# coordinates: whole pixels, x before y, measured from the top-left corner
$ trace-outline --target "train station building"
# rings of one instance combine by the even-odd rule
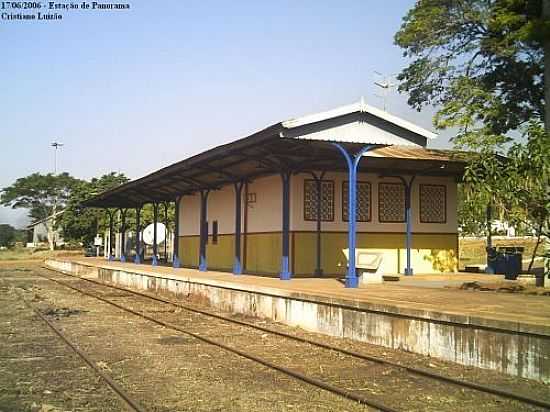
[[[86,206],[106,209],[111,217],[109,238],[114,236],[114,225],[122,227],[117,244],[121,245],[128,230],[148,239],[151,224],[142,232],[140,218],[143,206],[152,203],[155,222],[169,201],[176,206],[173,262],[158,262],[159,246],[145,252],[142,241],[116,254],[109,245],[109,259],[75,257],[48,259],[44,265],[56,271],[155,294],[167,294],[176,301],[199,302],[223,312],[264,319],[339,338],[345,338],[544,382],[550,379],[548,352],[550,321],[541,307],[548,304],[543,297],[463,290],[464,284],[494,285],[504,281],[504,275],[457,273],[458,242],[457,219],[457,184],[463,176],[465,162],[461,153],[427,148],[435,134],[364,103],[358,103],[277,123],[249,136],[193,156],[89,199]],[[129,209],[136,209],[135,227],[127,227],[122,220]],[[390,276],[395,282],[386,282],[381,274],[414,276]]]
[[[174,244],[174,266],[243,273],[277,275],[284,279],[301,276],[355,275],[357,265],[379,273],[400,274],[452,272],[457,270],[458,257],[457,206],[457,182],[462,178],[465,162],[454,152],[426,148],[436,134],[362,102],[277,123],[251,135],[188,158],[99,195],[86,202],[86,206],[113,209],[135,208],[137,212],[147,203],[175,202],[177,211]],[[353,279],[346,279],[348,287],[356,285]],[[141,263],[139,246],[135,260]]]

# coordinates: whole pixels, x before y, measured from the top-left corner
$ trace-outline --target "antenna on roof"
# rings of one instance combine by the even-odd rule
[[[381,98],[383,101],[383,110],[387,112],[387,104],[388,94],[391,90],[395,88],[396,84],[391,82],[391,79],[395,77],[394,73],[393,75],[385,75],[377,71],[373,71],[378,78],[379,79],[374,81],[374,85],[383,90],[381,95],[375,93],[375,96]]]
[[[51,143],[51,146],[54,147],[54,175],[57,175],[57,150],[64,146],[64,144],[56,141],[55,141]]]

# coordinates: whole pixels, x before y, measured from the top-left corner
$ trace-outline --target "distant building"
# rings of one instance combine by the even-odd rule
[[[515,227],[511,226],[507,221],[498,220],[494,220],[491,224],[491,229],[493,233],[502,234],[506,235],[508,237],[515,237],[516,235],[516,231]]]
[[[30,232],[29,237],[29,242],[27,243],[27,247],[36,247],[48,245],[51,249],[54,246],[63,246],[65,243],[60,231],[58,230],[53,230],[54,220],[62,215],[64,211],[62,210],[45,218],[32,223],[25,228]]]

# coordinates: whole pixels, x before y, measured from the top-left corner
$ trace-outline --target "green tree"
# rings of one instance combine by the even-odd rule
[[[116,187],[127,182],[128,178],[123,174],[113,172],[98,178],[94,178],[89,182],[83,181],[73,189],[72,194],[68,201],[61,220],[61,227],[65,241],[74,243],[91,244],[96,234],[101,233],[109,227],[109,218],[104,209],[82,207],[83,202],[102,192]],[[142,206],[141,213],[141,224],[142,228],[153,222],[153,207],[149,203]],[[126,210],[126,226],[128,230],[134,230],[136,222],[136,213],[134,207]],[[167,209],[168,226],[171,230],[174,226],[174,202],[169,202]],[[112,207],[114,230],[118,232],[120,228],[120,211]],[[165,223],[166,219],[164,204],[160,204],[158,218],[159,222]]]
[[[469,193],[467,197],[471,203],[482,201],[489,202],[500,212],[501,217],[514,225],[527,228],[530,232],[535,234],[537,241],[529,267],[530,270],[543,239],[550,239],[550,135],[544,132],[541,126],[534,124],[527,129],[527,144],[516,143],[509,149],[507,158],[498,158],[485,153],[480,153],[467,169],[465,175],[465,181],[469,190],[476,193]]]
[[[64,207],[70,195],[72,190],[80,181],[65,173],[56,175],[50,174],[43,175],[39,173],[35,173],[25,177],[17,179],[15,183],[10,186],[3,188],[0,193],[0,204],[14,209],[21,208],[29,209],[29,217],[34,221],[43,219],[51,215],[55,205],[58,210]]]
[[[16,244],[17,242],[25,244],[27,241],[29,235],[27,230],[25,229],[16,229],[14,242],[15,240]]]
[[[471,186],[467,184],[462,183],[458,185],[457,192],[457,212],[458,224],[461,231],[461,235],[466,236],[478,236],[486,232],[487,226],[485,221],[486,215],[486,203],[480,202],[477,197],[472,197],[469,193]]]
[[[82,181],[74,187],[68,200],[60,223],[65,241],[77,243],[89,244],[93,242],[95,235],[108,227],[108,220],[102,210],[82,207],[83,202],[97,194],[121,185],[129,180],[124,174],[112,172],[98,178],[94,178],[89,181]]]
[[[16,236],[16,232],[15,228],[8,224],[0,224],[0,246],[5,247],[7,247],[12,246],[15,240]]]
[[[550,53],[546,53],[550,44],[550,19],[547,1],[537,0],[420,0],[408,13],[395,37],[395,43],[404,49],[404,55],[413,61],[399,74],[400,90],[409,94],[408,103],[419,110],[430,103],[439,109],[434,121],[437,128],[457,127],[459,131],[455,143],[471,148],[489,147],[494,149],[509,141],[508,132],[517,130],[528,122],[543,122],[546,117],[548,132],[550,120],[544,94],[544,61],[548,62]],[[550,89],[546,88],[546,101],[550,101]],[[546,63],[546,75],[550,65]]]
[[[50,174],[43,175],[39,173],[35,173],[25,177],[17,179],[13,185],[3,188],[0,192],[0,205],[9,206],[15,209],[20,208],[28,209],[28,214],[32,221],[37,221],[45,218],[63,209],[69,197],[72,190],[79,180],[74,178],[67,173],[57,174],[58,175]],[[57,217],[46,221],[48,229],[48,241],[51,249],[55,249],[55,241],[54,230],[57,226],[58,222]]]
[[[437,107],[434,123],[438,129],[454,128],[458,131],[454,139],[455,146],[475,151],[466,170],[464,192],[461,213],[464,221],[478,220],[482,224],[484,205],[492,205],[502,217],[514,223],[521,223],[535,230],[539,240],[548,234],[548,218],[550,207],[548,200],[550,109],[550,0],[419,0],[404,18],[403,24],[395,37],[396,44],[403,48],[405,56],[412,60],[399,76],[401,91],[408,93],[410,105],[418,110],[429,104]]]

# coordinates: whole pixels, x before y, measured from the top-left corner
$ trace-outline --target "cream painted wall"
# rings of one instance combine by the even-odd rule
[[[282,181],[280,176],[276,175],[255,180],[249,184],[248,194],[255,193],[256,202],[248,204],[248,233],[269,232],[280,232],[282,229]],[[291,192],[291,200],[293,195]]]
[[[219,234],[234,234],[235,228],[235,191],[233,185],[223,186],[220,190],[211,191],[208,198],[208,210],[207,214],[209,226],[209,234],[212,234],[212,222],[216,220],[218,221],[218,230]]]
[[[179,236],[197,235],[199,234],[200,220],[200,194],[198,193],[192,195],[184,196],[180,202],[179,219]]]
[[[249,193],[255,194],[256,202],[248,204],[248,233],[281,231],[282,223],[281,209],[282,205],[281,194],[282,187],[281,178],[277,175],[258,179],[249,184]],[[209,233],[211,233],[211,223],[214,219],[218,221],[219,234],[233,234],[235,229],[235,194],[233,185],[227,185],[216,191],[211,191],[209,195],[207,216],[209,224]],[[180,206],[180,236],[199,235],[200,205],[200,194],[198,194],[183,197]],[[243,187],[243,219],[242,226],[244,231],[244,219],[245,191]]]
[[[212,191],[209,193],[207,205],[207,219],[209,226],[209,234],[211,234],[212,228],[212,222],[218,220],[218,234],[234,234],[235,226],[235,191],[233,185],[223,186],[220,190]],[[195,235],[199,235],[200,207],[200,193],[190,196],[184,196],[180,205],[180,236]],[[242,195],[244,199],[244,188]],[[243,209],[244,207],[244,200],[243,201]]]
[[[457,233],[456,203],[457,199],[457,186],[453,177],[422,177],[418,176],[413,185],[412,204],[413,233]],[[255,193],[256,202],[248,204],[248,233],[278,232],[282,230],[282,184],[280,176],[276,175],[255,180],[249,184],[249,193]],[[437,184],[446,185],[447,189],[446,205],[447,209],[447,223],[420,223],[419,210],[419,184]],[[211,221],[218,220],[219,234],[234,234],[234,215],[235,197],[233,185],[228,185],[217,191],[210,192],[208,202],[208,211],[209,233],[211,229]],[[388,178],[382,179],[373,174],[359,174],[358,180],[371,182],[372,210],[372,220],[368,222],[358,222],[357,228],[358,232],[385,232],[396,233],[405,231],[405,223],[378,223],[378,182],[398,182],[397,179]],[[316,231],[316,222],[304,221],[303,199],[304,179],[312,179],[308,174],[292,175],[290,200],[291,204],[290,231]],[[184,196],[180,208],[180,236],[199,235],[200,203],[200,194]],[[342,182],[347,181],[347,173],[327,173],[324,179],[335,181],[335,218],[333,222],[322,222],[322,231],[347,231],[347,222],[342,221]],[[245,203],[243,190],[243,210]]]
[[[419,177],[415,179],[412,192],[412,226],[413,232],[422,233],[457,233],[456,201],[456,184],[453,177]],[[441,224],[437,223],[433,224],[420,223],[419,208],[419,184],[438,184],[447,186],[446,206],[447,210],[447,222]],[[379,223],[378,218],[378,182],[399,182],[399,179],[389,178],[380,179],[376,174],[358,174],[358,181],[366,181],[371,183],[372,209],[371,222],[358,222],[357,230],[361,232],[405,232],[405,223]],[[304,220],[303,202],[304,198],[304,180],[312,178],[310,174],[301,174],[292,177],[291,216],[291,231],[316,231],[316,222]],[[333,180],[335,184],[335,201],[334,222],[322,222],[322,231],[347,231],[347,222],[342,220],[342,183],[347,180],[347,173],[327,173],[323,180]]]

